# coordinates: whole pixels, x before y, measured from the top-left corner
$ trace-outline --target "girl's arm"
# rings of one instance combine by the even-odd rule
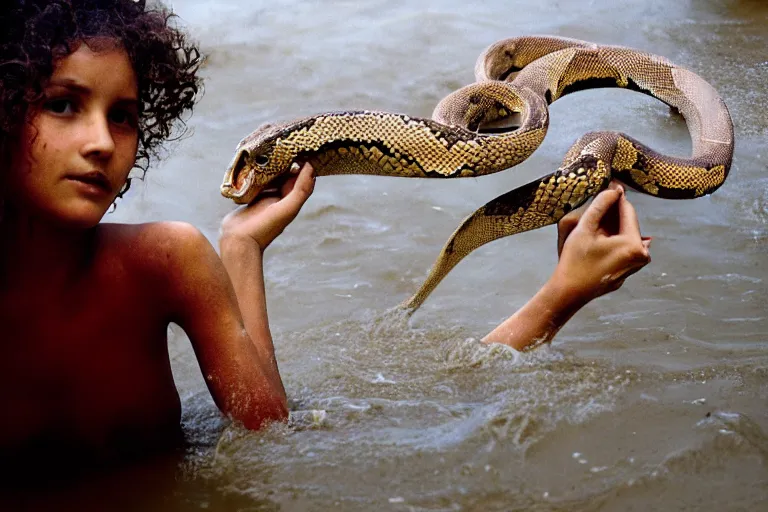
[[[313,192],[315,181],[314,171],[308,163],[295,171],[293,176],[282,183],[276,195],[261,196],[248,206],[240,208],[227,216],[222,223],[220,242],[221,259],[232,282],[243,317],[244,326],[250,337],[260,360],[268,363],[268,375],[271,387],[279,392],[282,402],[286,403],[286,396],[277,365],[268,319],[263,272],[263,252],[269,245],[295,218],[306,201]]]
[[[238,209],[222,221],[219,257],[209,242],[197,229],[185,224],[166,225],[166,268],[170,278],[166,281],[172,310],[171,320],[179,324],[189,337],[208,388],[215,402],[222,412],[252,429],[257,429],[269,422],[286,420],[288,415],[286,395],[279,373],[268,323],[262,266],[262,252],[295,217],[313,190],[314,182],[313,170],[307,164],[298,176],[293,176],[283,183],[278,197],[261,197],[249,206]]]
[[[574,212],[560,220],[558,243],[559,262],[551,278],[529,302],[485,337],[482,341],[506,344],[520,350],[526,349],[551,340],[562,326],[583,306],[595,298],[618,289],[628,276],[636,272],[650,262],[650,239],[641,236],[635,210],[626,198],[620,185],[612,183],[608,190],[601,192],[579,218],[580,213]]]

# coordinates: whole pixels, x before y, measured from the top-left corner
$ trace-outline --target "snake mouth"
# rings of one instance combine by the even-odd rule
[[[241,191],[247,190],[246,182],[251,181],[247,179],[251,173],[246,172],[248,165],[248,152],[244,150],[241,150],[237,159],[232,167],[232,175],[231,179],[233,185],[236,190]]]
[[[249,155],[247,151],[243,150],[239,154],[231,166],[224,183],[220,186],[220,191],[223,196],[232,200],[238,204],[246,204],[253,200],[258,194],[260,190],[254,185],[254,175],[250,168],[247,160]]]
[[[481,134],[503,134],[512,132],[520,128],[523,123],[523,117],[521,113],[512,113],[507,117],[493,121],[481,123],[476,131]]]
[[[241,184],[237,186],[230,183],[225,183],[220,187],[220,191],[223,196],[234,201],[237,204],[248,204],[260,193],[260,189],[258,187],[252,186],[252,179],[250,176],[246,176]]]

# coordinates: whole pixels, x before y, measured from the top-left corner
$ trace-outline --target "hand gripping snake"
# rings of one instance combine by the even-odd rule
[[[548,105],[570,92],[596,87],[620,87],[648,94],[680,112],[686,121],[692,141],[691,158],[669,157],[620,132],[590,132],[581,137],[567,153],[561,166],[555,172],[497,197],[466,217],[447,241],[421,288],[401,306],[414,312],[455,265],[476,248],[503,237],[553,224],[608,186],[611,179],[617,179],[639,191],[662,198],[675,199],[695,198],[711,193],[725,181],[731,165],[734,144],[733,125],[727,107],[714,88],[696,74],[658,56],[623,47],[599,45],[583,41],[549,36],[530,36],[499,41],[485,50],[476,63],[476,82],[451,93],[438,104],[430,120],[400,114],[371,111],[331,112],[257,130],[241,141],[221,187],[221,194],[239,204],[250,203],[272,180],[288,172],[293,161],[309,161],[319,176],[338,174],[369,174],[406,177],[447,178],[480,176],[505,170],[527,159],[543,141],[548,127]]]

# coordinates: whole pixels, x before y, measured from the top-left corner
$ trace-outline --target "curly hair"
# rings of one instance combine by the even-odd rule
[[[197,74],[201,61],[200,51],[187,40],[186,35],[172,24],[174,15],[162,6],[148,9],[144,0],[4,0],[0,6],[0,168],[8,161],[10,146],[25,122],[29,106],[41,100],[47,80],[52,76],[57,61],[73,52],[82,43],[92,46],[102,39],[114,40],[127,53],[138,78],[139,104],[139,144],[135,167],[146,174],[151,158],[159,157],[162,143],[185,133],[184,115],[192,110],[202,86]],[[118,197],[122,196],[130,186],[129,178]]]

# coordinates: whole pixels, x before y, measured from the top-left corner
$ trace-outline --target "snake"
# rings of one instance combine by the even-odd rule
[[[722,185],[730,172],[734,146],[733,123],[727,107],[715,88],[694,72],[674,64],[664,57],[622,46],[605,45],[569,38],[542,35],[510,38],[493,43],[480,54],[475,65],[475,82],[450,93],[437,104],[430,119],[383,111],[334,111],[258,128],[240,141],[220,188],[221,194],[239,204],[250,203],[277,178],[289,172],[294,161],[310,162],[318,176],[342,174],[366,174],[402,177],[441,178],[477,177],[509,169],[526,160],[543,142],[549,123],[548,106],[561,97],[588,88],[619,87],[652,96],[683,116],[691,138],[691,155],[687,158],[666,155],[619,131],[595,131],[584,134],[570,148],[556,171],[494,198],[464,219],[446,242],[421,287],[400,306],[411,313],[419,308],[441,281],[468,253],[497,239],[557,223],[564,215],[586,203],[615,179],[640,192],[665,199],[690,199],[710,194]]]

